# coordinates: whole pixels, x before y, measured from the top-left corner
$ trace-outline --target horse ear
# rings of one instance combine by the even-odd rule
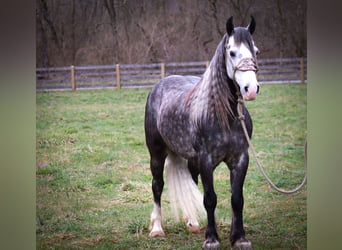
[[[253,16],[251,16],[251,20],[250,23],[247,28],[252,36],[252,34],[253,34],[255,30],[256,24],[255,20]]]
[[[226,24],[226,28],[228,36],[231,36],[234,30],[233,17],[232,15],[227,21]]]

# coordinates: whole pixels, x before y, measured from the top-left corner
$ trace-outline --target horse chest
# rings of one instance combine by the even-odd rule
[[[217,129],[213,129],[207,130],[196,140],[199,142],[199,146],[198,151],[203,151],[207,156],[211,158],[212,161],[215,165],[221,162],[222,160],[230,158],[240,154],[240,153],[248,148],[247,142],[241,131],[237,127],[237,130],[233,129],[230,131],[220,131]]]

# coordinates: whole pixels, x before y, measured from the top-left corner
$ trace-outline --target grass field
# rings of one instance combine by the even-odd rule
[[[145,102],[149,89],[123,89],[119,90],[105,90],[37,93],[36,116],[36,212],[37,222],[36,231],[37,249],[200,249],[204,239],[205,222],[200,234],[190,234],[182,223],[177,223],[172,220],[166,193],[162,198],[166,237],[153,239],[148,237],[149,218],[152,208],[151,175],[149,169],[149,156],[145,144],[143,124]],[[254,125],[253,143],[266,170],[277,185],[289,189],[301,182],[304,174],[304,164],[303,147],[306,136],[306,85],[287,85],[263,85],[258,99],[246,104],[252,116]],[[245,202],[244,217],[247,236],[252,242],[254,249],[306,249],[307,220],[306,215],[306,187],[296,194],[288,196],[280,194],[270,189],[257,168],[255,162],[252,158],[244,186]],[[218,197],[217,216],[218,228],[222,249],[229,249],[229,226],[231,217],[229,183],[229,173],[227,167],[222,164],[215,170],[215,189]]]

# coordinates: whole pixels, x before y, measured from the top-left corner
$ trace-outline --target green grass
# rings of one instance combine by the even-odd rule
[[[37,93],[36,126],[36,160],[37,164],[36,185],[37,249],[200,249],[204,239],[204,223],[200,234],[190,234],[184,225],[173,221],[169,211],[167,195],[163,196],[165,230],[166,238],[150,239],[148,235],[149,219],[152,208],[151,176],[149,169],[149,157],[145,142],[143,125],[145,100],[149,89],[123,89],[121,90],[105,90]],[[257,100],[246,104],[253,118],[254,128],[252,141],[267,172],[277,185],[287,189],[292,188],[301,181],[304,174],[303,146],[306,138],[306,85],[264,85]],[[247,236],[252,242],[254,249],[306,249],[306,187],[295,195],[287,196],[271,190],[259,172],[252,156],[244,187],[245,200],[244,219]],[[218,228],[222,249],[229,248],[229,227],[231,215],[229,185],[229,173],[226,166],[222,164],[215,170],[215,189],[218,196],[217,216]]]

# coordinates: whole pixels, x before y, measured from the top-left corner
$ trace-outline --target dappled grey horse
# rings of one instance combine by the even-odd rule
[[[219,239],[216,227],[215,214],[217,199],[214,189],[213,171],[222,161],[226,163],[230,171],[232,218],[230,236],[231,246],[247,249],[251,249],[251,242],[246,239],[243,224],[243,185],[249,163],[248,144],[243,132],[239,119],[245,119],[249,136],[252,136],[252,121],[247,109],[243,106],[244,117],[238,117],[237,110],[237,104],[239,100],[255,100],[259,91],[259,85],[256,75],[257,70],[256,55],[258,51],[252,38],[255,27],[255,21],[253,17],[247,27],[234,27],[232,16],[226,22],[226,33],[218,45],[215,53],[207,69],[201,78],[192,76],[168,76],[155,85],[150,92],[147,100],[145,114],[145,127],[146,141],[150,156],[150,168],[153,176],[152,185],[154,201],[154,206],[151,216],[151,237],[164,236],[161,212],[161,197],[164,185],[163,174],[165,166],[171,207],[176,211],[181,210],[190,232],[198,232],[200,228],[198,219],[202,212],[206,212],[207,224],[203,249],[219,248]],[[204,199],[198,189],[198,176],[200,176],[204,192]]]

